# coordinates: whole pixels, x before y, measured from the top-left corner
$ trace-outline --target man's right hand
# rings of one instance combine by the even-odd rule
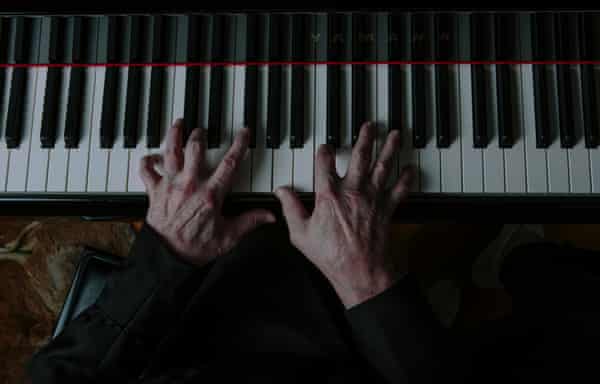
[[[275,192],[281,202],[290,233],[291,242],[322,272],[332,285],[346,308],[350,308],[377,295],[393,285],[396,278],[384,261],[387,253],[390,220],[397,206],[407,195],[414,171],[410,166],[402,169],[398,180],[390,189],[386,188],[388,178],[393,167],[392,161],[400,143],[399,131],[393,130],[389,135],[378,159],[372,167],[371,162],[375,132],[371,125],[365,124],[361,129],[359,138],[353,150],[349,168],[345,177],[340,178],[336,172],[334,155],[328,146],[322,144],[317,155],[315,174],[315,208],[312,215],[308,214],[296,195],[288,188],[280,188]]]

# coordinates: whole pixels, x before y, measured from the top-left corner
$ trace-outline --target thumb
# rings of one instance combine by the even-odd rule
[[[282,206],[283,214],[288,225],[290,233],[299,232],[303,231],[305,226],[305,222],[308,217],[308,214],[296,194],[288,187],[281,187],[274,191]]]
[[[223,242],[223,248],[227,250],[231,249],[243,236],[261,225],[269,223],[274,223],[276,220],[272,213],[263,209],[257,209],[242,214],[232,219],[230,219],[226,226],[226,231]]]

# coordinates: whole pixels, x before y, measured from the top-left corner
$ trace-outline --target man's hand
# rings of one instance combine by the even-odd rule
[[[166,148],[163,154],[146,156],[141,160],[140,173],[149,196],[149,208],[146,219],[147,224],[160,234],[174,252],[185,261],[200,266],[225,253],[235,246],[243,235],[262,224],[275,221],[274,215],[264,210],[253,210],[233,219],[225,219],[221,214],[221,206],[233,182],[235,174],[248,146],[248,130],[244,129],[236,137],[231,147],[213,174],[208,168],[205,159],[205,135],[203,130],[195,129],[190,135],[184,151],[182,141],[182,123],[179,119],[167,134]]]
[[[325,144],[320,147],[317,156],[315,174],[315,209],[310,217],[295,194],[289,188],[280,188],[275,192],[282,204],[283,212],[289,227],[291,241],[329,280],[345,306],[349,308],[365,301],[389,288],[395,281],[392,271],[385,264],[390,219],[399,203],[407,194],[412,177],[412,168],[407,167],[402,170],[398,181],[390,189],[386,189],[387,179],[393,167],[392,162],[399,145],[399,133],[394,130],[388,136],[377,162],[371,166],[374,136],[373,126],[366,124],[361,127],[360,135],[355,145],[347,174],[341,179],[335,171],[335,157]]]

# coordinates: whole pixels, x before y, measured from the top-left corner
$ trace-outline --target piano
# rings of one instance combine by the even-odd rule
[[[216,165],[238,129],[248,125],[252,132],[251,146],[224,210],[234,212],[258,205],[278,209],[271,192],[279,185],[292,185],[309,206],[312,201],[315,150],[325,142],[335,147],[338,172],[344,174],[361,121],[376,122],[378,152],[389,129],[399,129],[403,138],[397,164],[413,163],[421,169],[408,203],[399,214],[400,218],[463,220],[479,219],[554,220],[589,218],[600,208],[600,103],[600,11],[481,10],[440,11],[379,9],[351,11],[256,11],[76,13],[20,12],[0,14],[0,214],[52,214],[101,216],[143,215],[147,202],[137,168],[143,155],[162,151],[165,133],[176,117],[183,118],[187,134],[196,126],[208,128],[208,163]]]

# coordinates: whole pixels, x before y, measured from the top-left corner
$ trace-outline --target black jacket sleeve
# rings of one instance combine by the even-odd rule
[[[180,260],[163,244],[158,234],[146,224],[137,237],[125,267],[112,275],[96,303],[71,322],[63,332],[34,355],[27,366],[28,373],[32,382],[48,384],[69,382],[86,383],[105,382],[112,379],[122,382],[136,378],[144,369],[147,362],[164,336],[176,324],[199,282],[206,274],[211,264],[198,268]]]
[[[385,382],[394,383],[416,382],[420,383],[433,381],[441,374],[442,344],[445,344],[441,326],[432,311],[428,302],[421,294],[417,283],[411,275],[403,278],[392,287],[375,297],[350,309],[346,313],[357,348],[370,365]]]

